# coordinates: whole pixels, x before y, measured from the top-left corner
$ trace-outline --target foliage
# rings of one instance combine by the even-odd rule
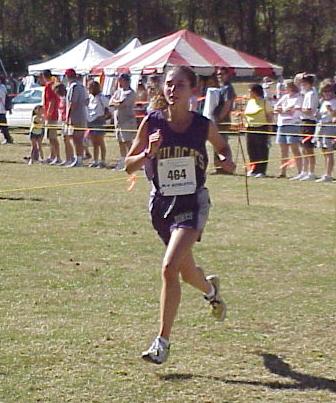
[[[182,28],[186,28],[235,48],[266,58],[285,67],[286,74],[307,70],[324,76],[334,74],[336,48],[333,29],[336,16],[336,3],[332,0],[254,0],[112,0],[52,0],[48,2],[41,0],[0,0],[0,54],[10,70],[20,71],[26,64],[62,51],[68,46],[85,37],[90,37],[109,49],[115,49],[132,37],[137,36],[144,42]]]

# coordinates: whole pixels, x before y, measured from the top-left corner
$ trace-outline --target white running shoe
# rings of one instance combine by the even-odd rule
[[[257,178],[265,178],[265,174],[263,173],[259,173],[254,176]]]
[[[312,173],[308,173],[308,174],[301,178],[300,181],[311,181],[316,180],[316,175]]]
[[[101,161],[96,165],[98,166],[95,168],[100,169],[106,168],[106,164],[105,161]]]
[[[66,167],[68,168],[83,167],[83,162],[78,160],[77,161],[77,157],[71,164]]]
[[[124,160],[120,159],[121,160],[118,160],[114,168],[113,169],[113,170],[118,171],[123,171],[125,169],[125,165]]]
[[[204,297],[209,303],[212,309],[212,314],[218,322],[219,321],[224,321],[224,320],[226,316],[226,310],[227,312],[226,306],[221,296],[220,295],[220,280],[218,276],[214,275],[210,275],[206,277],[206,280],[211,283],[215,290],[215,294],[213,297],[209,299],[206,294]]]
[[[58,165],[63,162],[62,161],[62,160],[57,158],[57,157],[53,159],[49,164],[50,165]]]
[[[316,180],[317,183],[331,182],[333,181],[333,177],[327,175],[323,175],[321,178]]]
[[[142,358],[146,361],[157,364],[161,364],[165,362],[168,358],[170,349],[170,344],[167,345],[167,344],[163,342],[159,336],[157,337],[156,337],[149,349],[143,352],[142,354]]]
[[[258,174],[255,173],[251,170],[247,172],[247,176],[250,177],[254,177]]]
[[[292,181],[296,180],[300,180],[305,176],[308,174],[306,172],[302,172],[300,173],[299,174],[295,176],[290,178],[289,180]]]

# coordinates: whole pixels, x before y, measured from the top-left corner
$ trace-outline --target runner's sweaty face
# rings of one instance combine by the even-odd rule
[[[164,86],[164,94],[169,106],[170,105],[178,105],[189,106],[189,100],[192,95],[192,90],[190,82],[186,76],[183,72],[176,72],[172,71],[168,72]]]

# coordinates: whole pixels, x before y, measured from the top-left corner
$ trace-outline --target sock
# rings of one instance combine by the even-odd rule
[[[216,291],[214,287],[211,283],[209,283],[211,287],[211,291],[207,294],[206,295],[207,299],[210,300],[215,296]]]
[[[77,160],[79,163],[82,162],[82,156],[79,156],[78,155]]]

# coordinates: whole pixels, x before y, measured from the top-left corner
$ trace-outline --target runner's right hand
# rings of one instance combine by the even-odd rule
[[[161,131],[159,128],[158,130],[150,135],[149,134],[148,145],[147,151],[150,156],[155,156],[156,152],[157,153],[162,142],[162,136]]]

